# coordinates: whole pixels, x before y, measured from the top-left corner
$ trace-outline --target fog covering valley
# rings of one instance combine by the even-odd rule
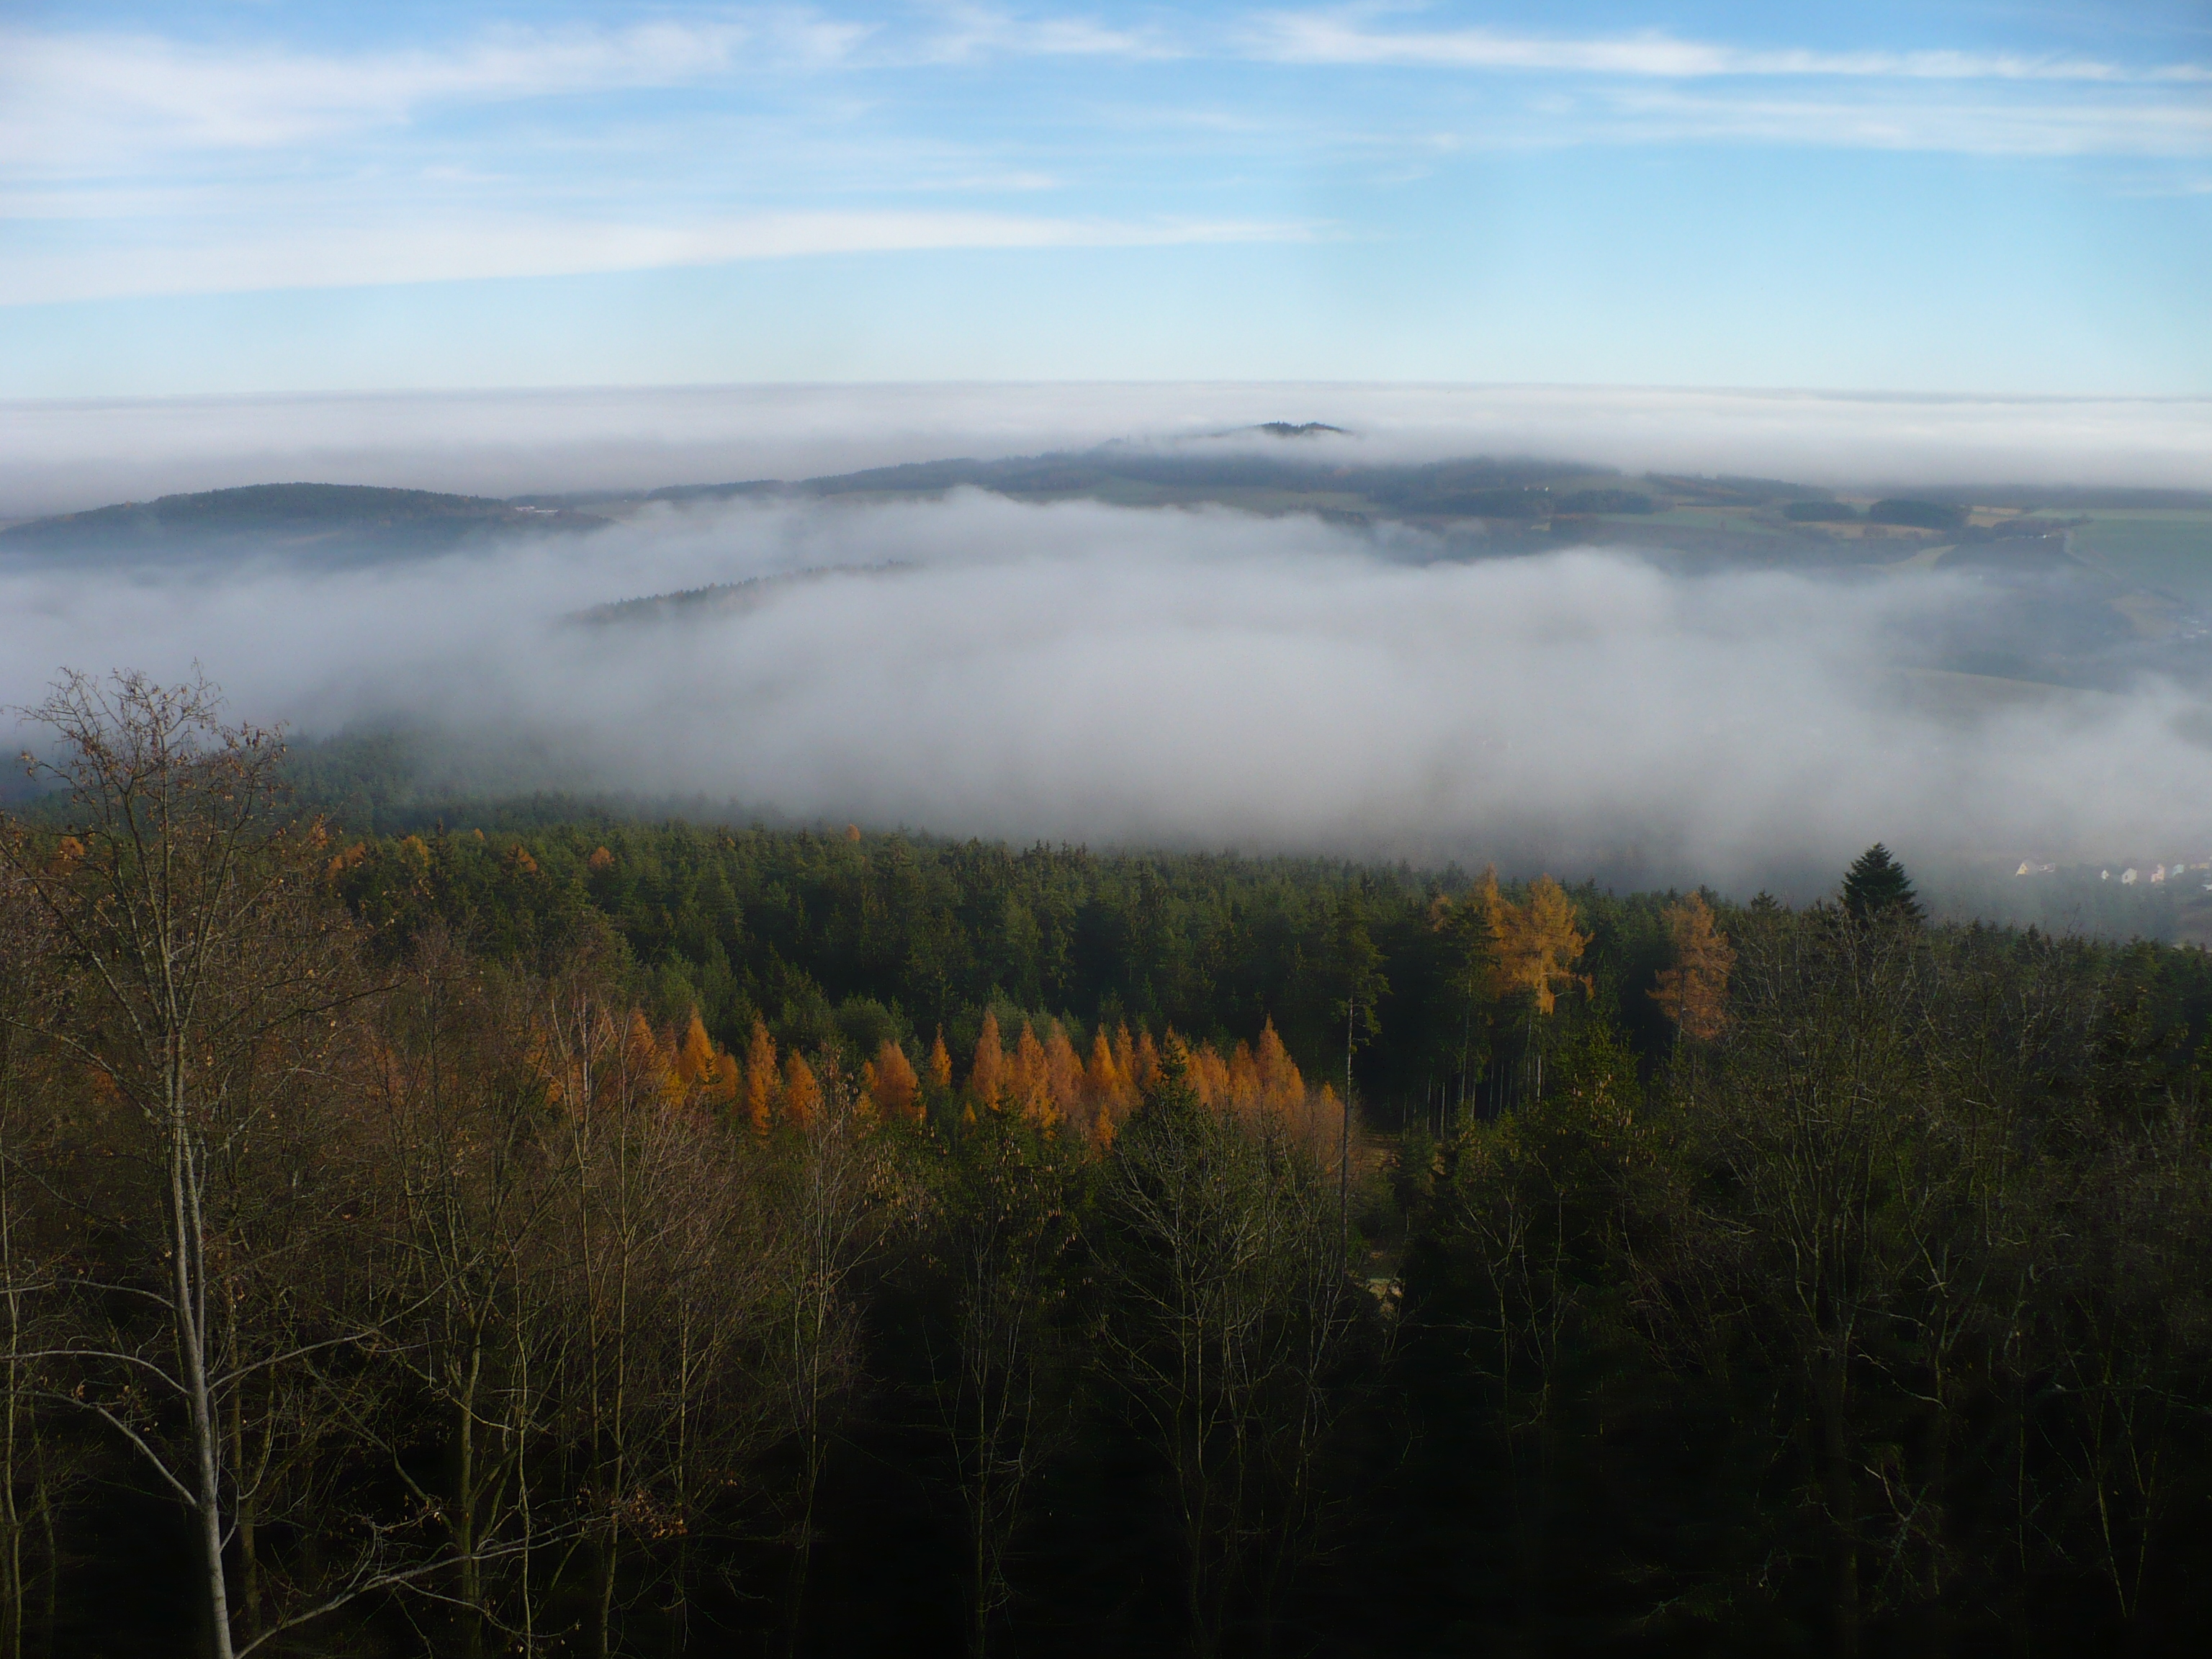
[[[41,501],[13,477],[14,506],[74,507],[0,532],[1,701],[33,704],[58,669],[131,665],[172,681],[200,666],[246,717],[280,722],[343,773],[346,740],[404,733],[386,809],[555,790],[695,812],[1002,838],[1351,855],[1808,897],[1875,838],[1900,849],[1940,908],[2112,931],[2201,937],[2212,872],[2212,497],[2178,456],[2203,426],[2199,405],[2019,406],[1921,407],[1930,428],[1916,448],[1896,406],[1683,395],[1670,439],[1651,396],[1583,397],[1580,449],[1571,398],[1341,394],[1291,408],[1205,388],[1097,443],[1102,422],[1135,414],[1136,389],[1068,397],[1052,429],[1094,442],[1042,456],[1008,442],[1034,393],[1002,393],[995,429],[975,392],[883,401],[838,444],[823,438],[851,399],[742,399],[714,455],[637,441],[595,467],[559,434],[607,434],[550,398],[506,456],[404,454],[370,418],[354,438],[393,484],[529,484],[512,497],[262,488],[131,505]],[[308,467],[331,449],[270,454],[283,428],[264,405],[225,456],[197,450],[223,410],[131,412],[144,445],[131,483],[231,483],[242,465]],[[827,456],[885,468],[775,483],[772,463]],[[723,466],[729,485],[644,472],[640,457]],[[1516,432],[1559,445],[1542,453],[1473,447]],[[1246,422],[1202,423],[1233,401]]]

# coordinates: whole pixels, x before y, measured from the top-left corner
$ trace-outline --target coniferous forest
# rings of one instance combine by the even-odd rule
[[[1927,921],[1903,867],[1875,848],[1816,905],[1500,882],[1490,873],[594,819],[367,835],[313,811],[271,735],[225,724],[208,690],[72,678],[46,707],[58,794],[0,836],[0,1657],[196,1651],[216,1655],[2052,1654],[2186,1652],[2212,1618],[2211,970],[2202,951]]]

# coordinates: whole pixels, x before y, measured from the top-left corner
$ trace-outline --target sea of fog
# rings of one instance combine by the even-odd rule
[[[203,667],[241,715],[317,734],[391,724],[437,733],[459,754],[538,757],[532,784],[733,801],[784,816],[1012,838],[1350,853],[1800,892],[1877,837],[1912,860],[2195,861],[2212,852],[2212,719],[2173,686],[1958,704],[1899,669],[1899,647],[1980,601],[1972,582],[1943,575],[1683,574],[1616,548],[1471,562],[1427,561],[1408,536],[1227,511],[1022,504],[974,492],[893,503],[760,501],[659,507],[607,529],[363,568],[326,568],[301,556],[125,569],[26,563],[0,569],[0,702],[34,703],[58,669],[135,666],[172,680]],[[658,619],[584,623],[575,614],[605,601],[799,571],[832,574],[761,586],[748,605]]]

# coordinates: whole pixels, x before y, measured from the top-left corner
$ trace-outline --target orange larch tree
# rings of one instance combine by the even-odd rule
[[[776,1048],[763,1023],[755,1019],[744,1069],[744,1096],[747,1118],[755,1133],[765,1135],[769,1129],[775,1097],[780,1090],[781,1081]]]
[[[1124,1074],[1139,1094],[1155,1086],[1162,1074],[1161,1052],[1148,1031],[1139,1036],[1134,1046],[1132,1060],[1125,1069]],[[1125,1027],[1121,1036],[1126,1042],[1127,1033]]]
[[[1718,1037],[1726,1024],[1728,988],[1736,955],[1727,937],[1717,929],[1713,911],[1701,894],[1694,893],[1662,912],[1674,950],[1675,963],[1657,974],[1656,988],[1648,993],[1684,1035],[1699,1042]]]
[[[871,1091],[876,1108],[887,1119],[919,1119],[919,1079],[899,1044],[887,1038],[881,1045],[872,1064]]]
[[[742,1089],[741,1068],[735,1056],[726,1051],[717,1051],[714,1057],[713,1074],[706,1084],[707,1097],[716,1105],[726,1109],[734,1105],[739,1099]]]
[[[822,1101],[822,1088],[815,1073],[800,1052],[794,1048],[786,1058],[783,1082],[783,1110],[793,1123],[803,1129],[811,1125]]]
[[[1579,983],[1588,989],[1590,981],[1571,971],[1590,939],[1578,930],[1577,912],[1563,890],[1549,876],[1540,876],[1531,887],[1527,904],[1517,906],[1503,897],[1493,870],[1486,872],[1480,896],[1488,918],[1493,952],[1492,984],[1496,995],[1527,992],[1534,1012],[1548,1016],[1555,1010],[1558,990]]]
[[[1127,1104],[1133,1107],[1135,1095],[1139,1087],[1135,1052],[1128,1026],[1123,1022],[1117,1028],[1113,1039],[1112,1057],[1121,1088],[1124,1091]]]
[[[714,1048],[696,1006],[690,1012],[688,1027],[674,1061],[673,1073],[686,1091],[714,1077],[715,1066]]]
[[[1048,1097],[1054,1121],[1079,1124],[1084,1121],[1085,1098],[1083,1066],[1064,1030],[1056,1019],[1052,1024],[1043,1050]]]
[[[1045,1127],[1050,1126],[1053,1114],[1048,1070],[1044,1048],[1028,1022],[1024,1021],[1008,1071],[1007,1095],[1025,1121]]]
[[[1284,1113],[1304,1102],[1305,1090],[1301,1073],[1285,1049],[1270,1017],[1267,1022],[1253,1054],[1259,1084],[1261,1104],[1267,1109]]]
[[[995,1011],[987,1010],[976,1045],[967,1085],[975,1103],[988,1108],[997,1108],[1006,1085],[1006,1061]]]

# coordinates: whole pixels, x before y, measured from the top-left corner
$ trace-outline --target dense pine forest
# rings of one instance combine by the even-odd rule
[[[2211,966],[2201,951],[1930,923],[1879,848],[1807,908],[1390,867],[583,818],[506,829],[493,812],[380,835],[313,811],[271,736],[225,725],[206,688],[70,679],[50,702],[57,802],[0,826],[0,1657],[147,1652],[290,1655],[2160,1653],[2191,1650],[2212,1620]]]

